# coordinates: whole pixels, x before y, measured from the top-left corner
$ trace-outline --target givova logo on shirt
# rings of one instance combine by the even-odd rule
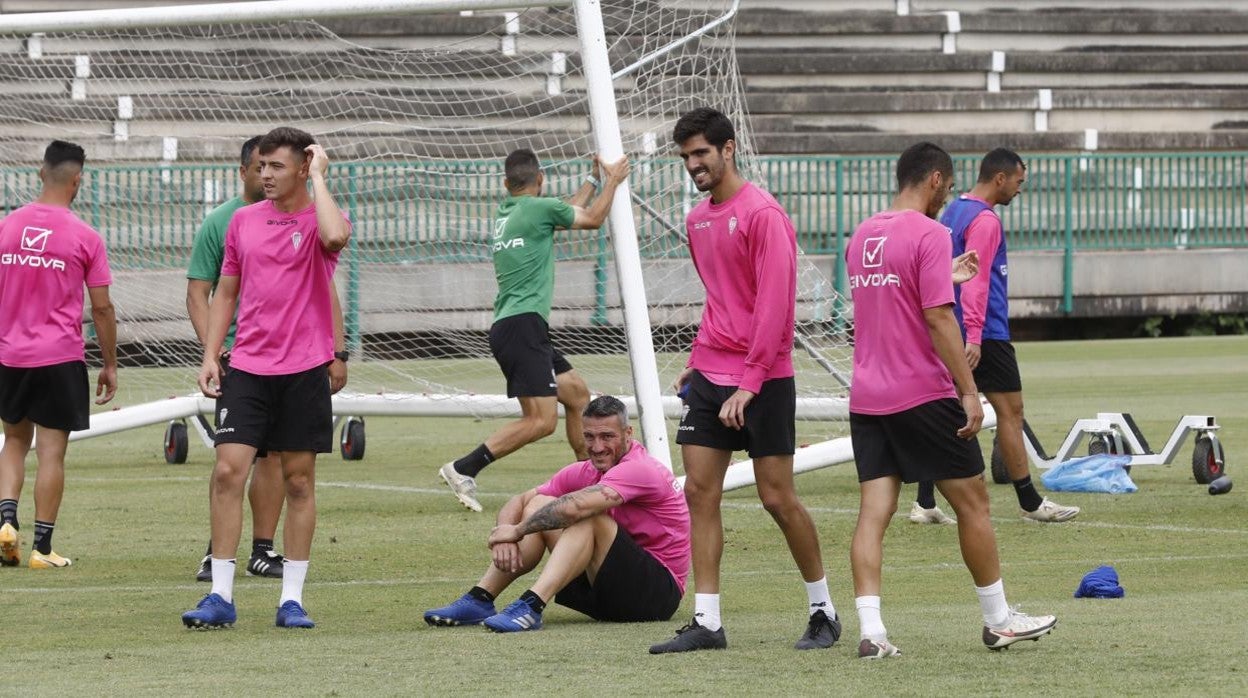
[[[492,252],[496,253],[505,250],[515,248],[520,248],[525,246],[525,240],[519,237],[508,240],[502,240],[508,219],[508,217],[503,217],[495,220],[494,231],[494,241],[492,245]]]
[[[0,265],[9,266],[25,266],[33,268],[46,268],[65,272],[65,262],[57,258],[44,256],[48,239],[54,231],[26,225],[21,234],[20,243],[21,250],[30,254],[14,253],[6,253],[0,254]]]

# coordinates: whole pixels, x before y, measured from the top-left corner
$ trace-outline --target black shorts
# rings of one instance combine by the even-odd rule
[[[318,453],[331,453],[333,424],[327,364],[294,374],[280,375],[257,375],[233,367],[223,377],[217,412],[215,444],[236,443],[274,451],[312,451]]]
[[[670,619],[679,607],[682,594],[670,571],[655,558],[639,546],[623,528],[619,527],[615,538],[592,585],[584,572],[574,579],[555,595],[555,602],[601,621],[616,622],[640,622]]]
[[[972,477],[983,473],[985,466],[977,439],[961,439],[955,432],[966,424],[966,413],[957,399],[945,398],[925,403],[895,414],[884,415],[850,414],[851,441],[860,482],[888,476],[898,476],[905,483]]]
[[[89,378],[84,361],[71,361],[47,366],[29,368],[0,366],[0,419],[7,423],[16,424],[28,419],[38,426],[65,431],[81,431],[89,428],[90,399]]]
[[[1018,392],[1022,390],[1020,373],[1013,346],[1009,341],[986,339],[982,341],[980,362],[972,373],[978,390],[984,393],[998,393]]]
[[[489,334],[490,348],[507,381],[507,397],[548,397],[557,395],[555,376],[572,370],[572,366],[551,344],[547,322],[538,313],[524,313],[500,319],[492,325]]]
[[[793,377],[767,380],[744,411],[745,426],[738,431],[723,425],[718,416],[724,402],[738,389],[734,386],[721,386],[711,382],[696,370],[689,375],[688,391],[684,397],[684,410],[677,432],[677,443],[731,451],[746,450],[751,458],[779,455],[791,455],[795,453],[795,382]]]

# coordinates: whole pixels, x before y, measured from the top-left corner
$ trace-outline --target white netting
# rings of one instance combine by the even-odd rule
[[[191,391],[199,353],[185,310],[185,269],[193,233],[208,210],[239,192],[237,157],[242,140],[278,125],[293,125],[315,133],[334,159],[329,184],[355,221],[355,236],[337,274],[353,353],[350,388],[363,393],[502,393],[503,383],[485,342],[495,287],[490,259],[491,215],[501,195],[501,159],[514,147],[533,147],[546,167],[549,194],[569,195],[584,179],[593,147],[573,10],[540,8],[513,13],[398,17],[0,37],[2,205],[11,210],[37,194],[36,165],[49,138],[71,139],[87,147],[89,171],[75,210],[105,236],[113,264],[122,361],[121,404],[133,404]],[[625,149],[633,160],[634,204],[661,379],[666,385],[682,364],[701,309],[702,290],[681,243],[684,214],[697,199],[670,145],[670,130],[679,113],[706,103],[730,113],[739,128],[739,161],[750,174],[754,164],[729,22],[617,79],[616,88]],[[552,337],[596,391],[632,394],[609,236],[605,230],[560,236]],[[849,373],[845,319],[831,284],[810,264],[803,262],[799,288],[799,390],[803,395],[841,396]],[[623,68],[718,19],[733,3],[608,0],[602,6],[613,71]]]

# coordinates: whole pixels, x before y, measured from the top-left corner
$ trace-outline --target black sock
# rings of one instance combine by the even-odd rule
[[[45,522],[36,520],[33,546],[35,550],[44,555],[51,553],[54,528],[54,523]]]
[[[274,550],[273,539],[267,539],[253,538],[252,551],[253,555],[262,554],[266,552],[270,552]]]
[[[466,593],[469,597],[483,602],[492,603],[495,599],[494,595],[488,591],[478,586],[474,586]]]
[[[518,598],[527,603],[532,610],[536,613],[541,614],[544,610],[546,606],[546,602],[542,601],[540,597],[535,594],[532,590],[527,590]]]
[[[488,465],[495,460],[495,457],[483,443],[467,455],[455,461],[453,465],[454,469],[462,475],[466,475],[474,478]]]
[[[1022,479],[1013,481],[1013,485],[1015,489],[1020,505],[1022,509],[1029,512],[1037,510],[1041,506],[1043,499],[1033,485],[1030,475]]]
[[[5,499],[0,501],[0,525],[6,523],[10,524],[16,529],[20,530],[17,519],[18,501],[15,499]]]
[[[936,507],[936,504],[934,496],[935,492],[935,486],[933,481],[919,481],[917,490],[916,501],[922,509],[932,509]]]

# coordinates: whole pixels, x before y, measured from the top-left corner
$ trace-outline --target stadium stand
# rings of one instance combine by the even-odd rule
[[[1069,0],[1057,6],[1028,0],[1002,5],[978,0],[847,0],[833,4],[808,0],[744,0],[736,24],[738,57],[759,154],[893,153],[920,137],[938,140],[954,152],[979,152],[1005,141],[1027,151],[1235,149],[1248,140],[1248,0],[1171,4],[1154,0],[1126,3]],[[496,154],[463,142],[462,117],[481,112],[474,103],[500,100],[545,116],[526,124],[477,122],[483,133],[530,135],[538,148],[554,128],[560,141],[586,130],[585,114],[575,100],[549,91],[550,51],[566,50],[575,63],[575,46],[517,45],[533,58],[531,76],[514,82],[506,93],[473,91],[463,72],[488,68],[497,55],[501,29],[497,18],[449,16],[328,21],[332,30],[367,48],[405,48],[461,35],[466,43],[442,69],[422,64],[422,73],[442,76],[413,85],[399,74],[319,75],[316,44],[286,62],[289,74],[267,75],[261,99],[243,86],[157,104],[135,103],[126,143],[115,142],[111,120],[98,123],[99,141],[83,143],[105,160],[158,160],[163,136],[179,132],[179,160],[218,160],[221,138],[240,134],[223,107],[292,114],[316,130],[335,130],[342,100],[366,100],[361,105],[388,119],[413,96],[439,106],[413,126],[449,136],[438,157],[484,157]],[[11,156],[37,149],[57,124],[36,125],[32,115],[54,113],[65,120],[97,118],[118,95],[88,79],[84,94],[72,95],[77,56],[90,55],[90,75],[141,80],[148,93],[165,82],[172,91],[185,79],[209,77],[215,66],[162,61],[160,48],[45,40],[37,59],[10,38],[0,54],[0,86],[10,98],[0,110],[0,122],[10,134],[0,145]],[[0,0],[0,12],[169,4],[177,0]],[[352,96],[349,83],[358,79],[392,82],[393,100],[382,95]],[[263,59],[269,48],[238,40],[217,47],[236,56]],[[296,76],[322,79],[311,93],[307,82],[279,97],[270,88]],[[686,0],[647,0],[660,12],[680,12]],[[608,32],[645,33],[645,26],[608,27]],[[30,83],[31,62],[37,60],[43,80]],[[377,132],[375,144],[384,153],[386,132]],[[627,80],[618,88],[627,109]],[[696,80],[697,63],[682,66]],[[195,135],[179,127],[195,120]],[[370,152],[338,154],[366,158]]]

